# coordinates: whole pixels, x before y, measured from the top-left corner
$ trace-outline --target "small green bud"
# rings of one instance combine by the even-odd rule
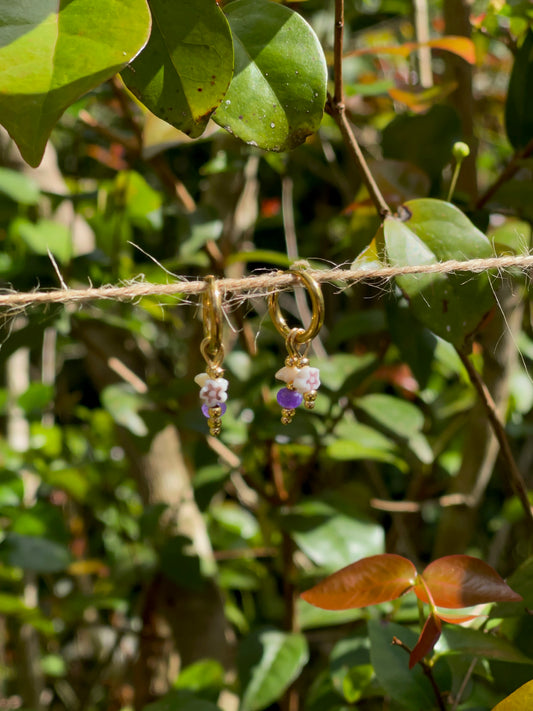
[[[470,148],[466,143],[462,142],[456,142],[453,147],[452,151],[456,162],[460,163],[463,160],[470,155]]]

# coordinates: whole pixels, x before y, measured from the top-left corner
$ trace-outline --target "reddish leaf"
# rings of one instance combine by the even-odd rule
[[[422,576],[431,593],[436,606],[447,608],[460,608],[488,602],[519,601],[523,598],[511,589],[491,566],[476,558],[464,555],[451,555],[440,558],[429,564],[423,572]],[[422,585],[417,585],[415,592],[418,598],[424,602],[429,602],[427,594]]]
[[[432,613],[428,617],[426,621],[421,634],[417,642],[410,655],[409,664],[409,669],[411,669],[428,654],[432,651],[441,634],[441,623],[438,617]]]
[[[329,576],[317,585],[309,590],[302,593],[301,597],[311,604],[322,609],[335,610],[342,610],[363,607],[395,599],[412,589],[416,576],[416,570],[413,564],[407,559],[395,554],[381,554],[362,559],[344,568]]]

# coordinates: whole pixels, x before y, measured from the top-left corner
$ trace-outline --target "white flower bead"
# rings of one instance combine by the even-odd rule
[[[320,387],[320,378],[319,369],[309,366],[305,366],[300,369],[296,378],[294,379],[293,384],[295,390],[301,394],[304,394],[311,391],[316,390]]]
[[[205,381],[200,391],[200,399],[209,407],[214,407],[227,401],[228,380],[223,378],[211,379],[207,378]]]

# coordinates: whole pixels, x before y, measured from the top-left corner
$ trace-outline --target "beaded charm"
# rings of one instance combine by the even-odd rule
[[[316,281],[305,272],[300,270],[288,270],[302,281],[309,292],[312,305],[312,316],[310,325],[307,329],[299,328],[289,328],[280,311],[277,292],[269,296],[269,310],[274,323],[279,332],[285,337],[288,355],[285,360],[285,365],[276,374],[276,378],[286,383],[286,387],[282,388],[277,394],[277,401],[282,409],[281,423],[288,424],[293,420],[296,409],[303,403],[307,409],[313,409],[317,396],[317,391],[320,385],[320,376],[318,368],[310,367],[307,355],[311,341],[317,334],[323,323],[324,315],[324,307],[322,293],[320,288]]]
[[[221,298],[213,276],[206,276],[207,287],[202,297],[204,336],[200,348],[207,365],[206,371],[197,375],[194,380],[200,387],[199,395],[202,402],[202,413],[206,418],[211,436],[217,436],[221,430],[221,419],[226,410],[228,382],[223,376],[225,372],[221,366],[224,354],[224,348],[221,340],[222,322]]]

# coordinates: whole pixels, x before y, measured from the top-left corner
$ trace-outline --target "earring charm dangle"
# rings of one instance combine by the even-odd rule
[[[295,414],[296,408],[302,404],[308,409],[314,408],[320,381],[319,369],[309,365],[309,360],[307,356],[312,339],[317,335],[324,322],[324,304],[322,292],[320,286],[308,273],[300,269],[290,269],[287,273],[292,274],[298,278],[309,293],[312,311],[311,322],[307,328],[296,327],[290,328],[282,314],[279,304],[279,296],[277,292],[270,294],[268,302],[269,312],[273,322],[280,334],[284,337],[288,354],[285,360],[285,366],[276,372],[276,377],[287,385],[277,393],[277,401],[282,409],[281,423],[287,424],[291,422]]]
[[[222,343],[222,315],[221,296],[215,282],[214,275],[205,276],[206,288],[202,296],[202,313],[204,337],[199,348],[206,363],[206,370],[196,376],[194,380],[200,387],[199,395],[202,402],[202,412],[207,419],[210,434],[216,436],[221,432],[221,419],[226,410],[226,406],[228,382],[223,376],[224,372],[222,365],[224,354],[224,347]]]

